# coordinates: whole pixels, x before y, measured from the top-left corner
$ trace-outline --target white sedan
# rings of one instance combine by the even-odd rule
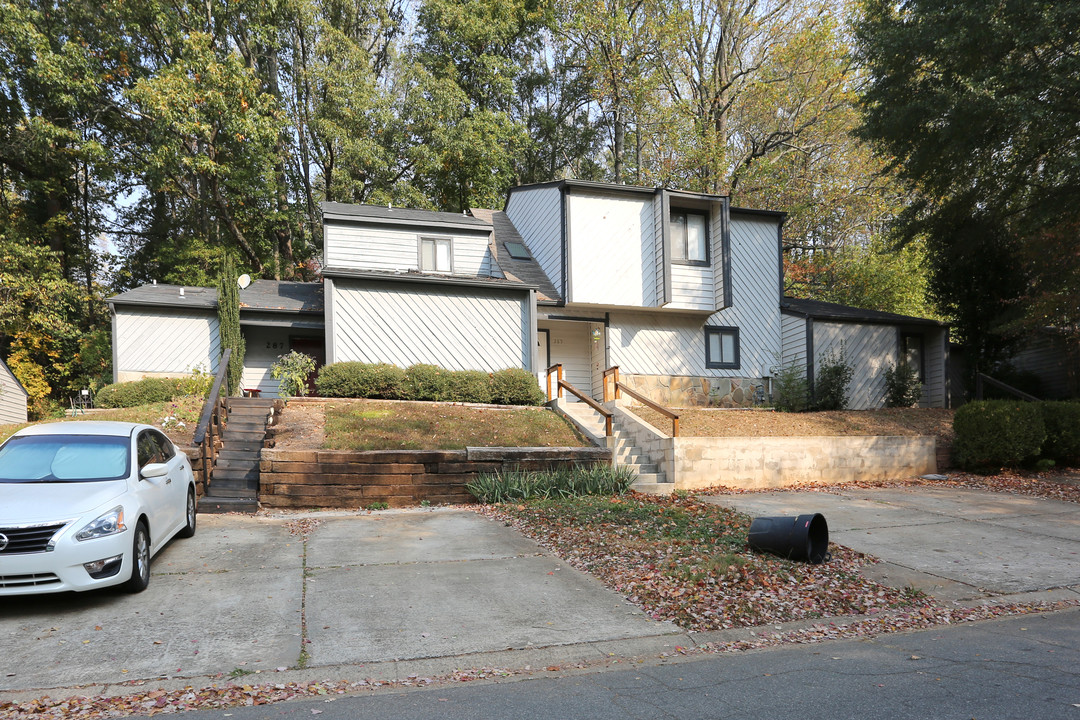
[[[0,446],[0,596],[87,590],[122,584],[127,591],[138,592],[148,587],[151,558],[174,536],[191,537],[196,529],[195,485],[190,461],[162,432],[150,426],[129,423],[80,421],[37,425],[20,430]]]

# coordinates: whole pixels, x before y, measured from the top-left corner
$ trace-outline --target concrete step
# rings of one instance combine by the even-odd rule
[[[258,503],[256,497],[225,497],[213,495],[208,495],[201,498],[198,503],[198,512],[210,514],[233,512],[255,513],[258,509]]]
[[[624,466],[634,470],[639,476],[644,475],[653,475],[659,473],[659,468],[657,464],[646,463],[634,464],[627,463]]]
[[[645,494],[662,495],[669,495],[673,493],[675,484],[663,482],[659,483],[651,482],[643,482],[639,481],[631,484],[631,490]]]
[[[674,484],[668,482],[665,474],[660,472],[655,473],[650,473],[638,474],[636,482],[670,484]]]

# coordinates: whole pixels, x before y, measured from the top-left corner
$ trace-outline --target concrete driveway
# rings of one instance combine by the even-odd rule
[[[453,667],[453,656],[469,655],[468,667],[485,664],[482,654],[515,649],[575,647],[579,653],[602,654],[604,643],[667,643],[678,630],[673,624],[657,622],[586,574],[576,570],[504,525],[464,510],[432,509],[364,514],[312,514],[320,523],[307,538],[290,533],[289,517],[202,516],[195,538],[175,541],[153,561],[150,588],[137,596],[112,591],[5,599],[0,603],[0,691],[110,684],[147,679],[224,675],[302,667],[312,668],[452,657],[440,667]]]
[[[791,516],[820,511],[826,519],[832,541],[885,561],[865,569],[863,574],[897,587],[913,586],[946,600],[976,600],[994,595],[1035,593],[1080,598],[1080,506],[1074,503],[966,489],[913,487],[797,492],[781,492],[709,497],[705,500],[755,516]]]

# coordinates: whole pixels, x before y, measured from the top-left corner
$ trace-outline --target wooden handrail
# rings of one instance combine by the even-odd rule
[[[613,413],[607,410],[597,402],[580,391],[570,383],[560,379],[558,383],[560,390],[564,389],[578,397],[590,407],[601,414],[605,420],[605,433],[609,438],[612,434],[612,421]]]
[[[624,392],[648,407],[658,412],[672,420],[672,437],[678,437],[679,433],[679,415],[671,410],[660,405],[624,384],[620,382],[615,382],[615,398],[619,398],[620,392]]]
[[[556,385],[558,397],[563,398],[562,389],[559,385],[563,380],[563,371],[561,363],[556,363],[547,368],[546,372],[547,388],[547,398],[549,402],[553,399],[551,377],[553,371],[557,372],[557,383]]]
[[[228,391],[227,371],[232,349],[226,347],[219,362],[219,367],[210,391],[205,402],[192,442],[201,448],[203,493],[205,497],[208,492],[212,467],[215,461],[216,451],[216,437],[222,434],[224,424],[227,420],[227,409],[221,399],[222,388],[227,397]]]
[[[1023,400],[1033,402],[1038,402],[1039,398],[1009,385],[1001,381],[991,377],[983,373],[976,373],[976,400],[983,400],[983,386],[984,383],[1013,395]]]
[[[602,372],[603,398],[605,403],[611,401],[612,396],[609,392],[607,378],[613,376],[615,385],[619,384],[619,370],[618,366],[613,366]]]

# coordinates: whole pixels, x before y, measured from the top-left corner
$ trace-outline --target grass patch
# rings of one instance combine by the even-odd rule
[[[750,551],[746,543],[751,518],[729,509],[706,503],[694,496],[663,498],[633,494],[622,497],[589,497],[549,499],[485,506],[481,511],[506,520],[580,569],[586,570],[657,619],[670,620],[689,630],[708,630],[838,616],[874,614],[892,610],[916,612],[932,600],[873,582],[858,574],[866,559],[849,549],[831,545],[833,560],[821,565],[798,563]]]
[[[325,411],[325,448],[344,450],[422,450],[461,449],[467,447],[523,447],[582,446],[586,444],[564,419],[549,410],[518,408],[511,409],[470,407],[429,403],[387,403],[375,401],[357,401],[328,404]]]
[[[516,471],[504,473],[483,474],[466,484],[466,488],[481,502],[493,503],[544,498],[561,498],[591,495],[620,495],[626,492],[636,477],[632,470],[625,467],[614,468],[607,465],[596,464],[586,467],[565,468],[549,471]]]
[[[182,396],[169,401],[151,403],[134,407],[100,410],[71,417],[45,420],[38,423],[0,425],[0,443],[5,440],[20,429],[37,424],[62,421],[116,421],[137,423],[150,425],[160,428],[179,447],[185,447],[191,444],[194,433],[205,399],[197,396]],[[163,422],[168,418],[174,418],[169,423]]]

